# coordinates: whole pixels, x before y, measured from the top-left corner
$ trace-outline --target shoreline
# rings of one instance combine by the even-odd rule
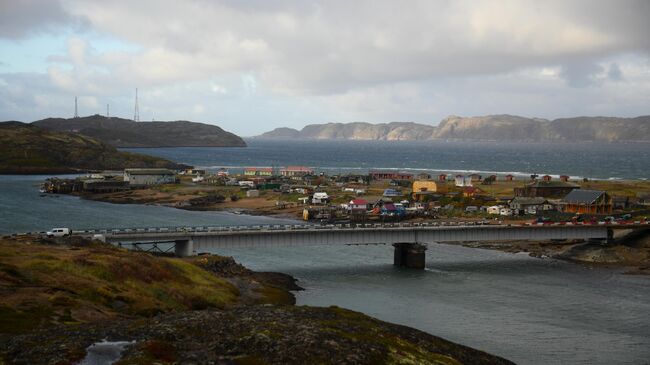
[[[621,270],[621,274],[634,275],[650,275],[650,229],[643,232],[633,233],[616,238],[613,243],[608,244],[592,243],[580,240],[564,242],[540,241],[512,241],[486,242],[447,242],[446,244],[458,245],[465,247],[492,250],[515,254],[524,253],[531,257],[542,259],[548,258],[585,266]]]

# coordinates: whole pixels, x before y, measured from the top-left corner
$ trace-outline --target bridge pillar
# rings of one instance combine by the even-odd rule
[[[394,265],[410,268],[423,269],[425,268],[425,252],[427,248],[426,245],[420,243],[401,242],[393,244],[394,248]]]
[[[192,239],[187,239],[183,240],[175,240],[175,255],[178,257],[186,257],[191,256],[194,254],[193,249],[193,243]]]

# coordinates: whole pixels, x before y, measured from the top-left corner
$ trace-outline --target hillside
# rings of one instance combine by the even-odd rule
[[[109,118],[99,115],[66,119],[62,118],[50,118],[33,122],[34,125],[54,131],[67,132],[73,132],[92,137],[117,147],[246,147],[245,143],[241,138],[214,125],[184,121],[156,122],[135,122],[131,120],[113,117]]]
[[[17,122],[1,122],[0,127],[0,173],[34,174],[41,173],[67,173],[88,170],[122,169],[129,167],[153,167],[178,168],[182,166],[168,160],[139,154],[118,151],[115,147],[108,145],[93,138],[73,133],[55,132],[40,128],[34,125]]]
[[[631,118],[599,117],[582,117],[558,119],[551,121],[545,119],[531,118],[509,115],[488,115],[490,116],[468,117],[451,116],[442,120],[437,126],[414,123],[388,123],[372,124],[363,122],[315,124],[307,125],[300,131],[288,128],[279,128],[256,137],[264,139],[288,139],[292,138],[313,139],[380,140],[441,140],[486,141],[587,142],[620,142],[625,141],[650,142],[650,116]]]

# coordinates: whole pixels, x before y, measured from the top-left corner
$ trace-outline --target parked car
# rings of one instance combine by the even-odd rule
[[[62,237],[69,236],[70,234],[70,229],[68,228],[54,228],[50,231],[47,231],[46,234],[49,237]]]

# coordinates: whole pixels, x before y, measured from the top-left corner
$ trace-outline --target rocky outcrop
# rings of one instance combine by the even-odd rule
[[[210,310],[163,314],[150,319],[137,321],[121,320],[86,326],[62,326],[11,338],[4,344],[6,360],[11,363],[68,363],[82,360],[86,354],[86,347],[106,339],[127,344],[119,363],[134,364],[278,364],[441,364],[512,364],[510,361],[409,328],[380,321],[359,313],[335,307],[325,308],[285,306],[245,306],[226,311]]]
[[[558,119],[552,121],[538,118],[529,118],[504,114],[474,117],[451,116],[444,119],[436,126],[414,123],[392,123],[372,124],[364,122],[315,124],[308,125],[300,131],[288,128],[279,128],[258,137],[268,139],[334,139],[357,140],[452,140],[475,141],[518,141],[551,142],[608,142],[633,141],[650,142],[650,116],[643,116],[635,118],[585,117]]]

